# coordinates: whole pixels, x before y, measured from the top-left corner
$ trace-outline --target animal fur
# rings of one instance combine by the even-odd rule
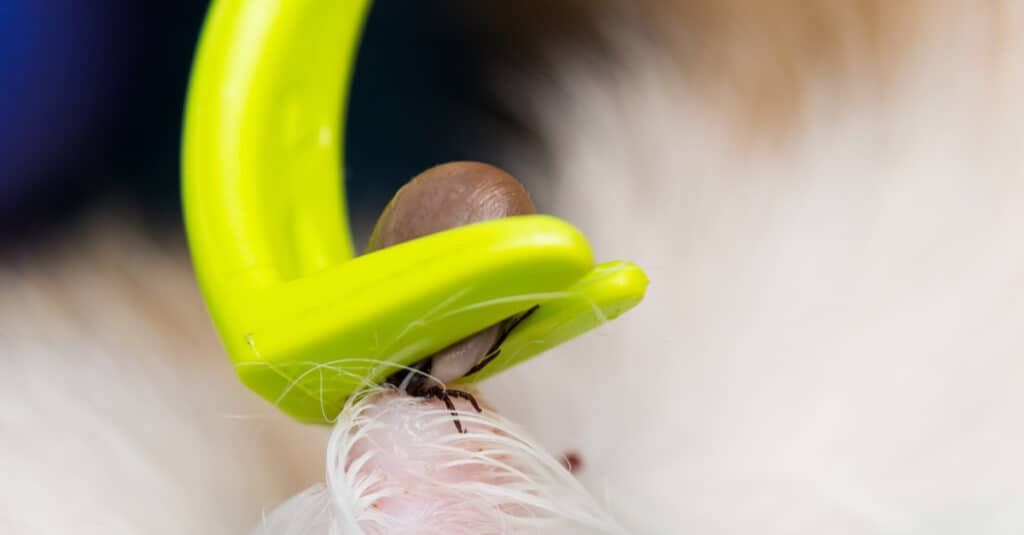
[[[551,451],[578,450],[585,462],[580,479],[626,528],[637,533],[1009,534],[1024,531],[1024,337],[1024,243],[1018,235],[1024,227],[1022,9],[1014,2],[750,1],[677,0],[673,2],[603,2],[583,19],[571,8],[561,21],[587,21],[577,43],[538,49],[533,70],[504,72],[502,90],[542,139],[547,159],[510,141],[505,151],[515,173],[533,183],[542,207],[580,226],[601,259],[627,258],[645,267],[652,281],[648,298],[638,309],[595,332],[487,382],[482,391],[495,407],[531,431]],[[131,222],[107,221],[6,263],[0,276],[0,340],[5,366],[0,378],[0,531],[7,533],[226,533],[256,526],[262,512],[323,477],[325,433],[290,422],[240,387],[215,340],[195,291],[183,246],[131,230]],[[536,11],[525,18],[550,27]]]

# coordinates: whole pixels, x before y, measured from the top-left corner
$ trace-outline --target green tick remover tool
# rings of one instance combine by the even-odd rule
[[[648,283],[641,269],[625,261],[594,265],[589,245],[579,231],[559,219],[535,214],[467,225],[354,258],[344,199],[341,147],[349,80],[369,0],[216,0],[208,14],[191,80],[184,133],[184,201],[189,241],[200,286],[217,329],[243,383],[299,421],[332,422],[350,393],[383,381],[402,365],[410,365],[467,336],[540,304],[504,341],[499,358],[459,382],[479,381],[595,327],[637,305]]]

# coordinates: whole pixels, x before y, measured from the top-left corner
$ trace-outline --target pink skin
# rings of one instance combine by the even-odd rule
[[[258,534],[295,533],[437,534],[441,535],[520,533],[623,533],[611,517],[595,502],[558,459],[541,449],[519,429],[488,408],[478,414],[466,400],[453,399],[466,433],[457,432],[447,407],[438,400],[412,397],[394,390],[383,388],[351,401],[341,414],[328,445],[326,485],[317,485],[277,507],[254,532]]]
[[[464,462],[487,447],[486,441],[476,437],[480,434],[502,436],[492,425],[468,421],[475,412],[466,400],[453,399],[466,428],[466,436],[458,437],[453,432],[449,412],[439,400],[423,400],[409,404],[396,400],[398,394],[386,394],[382,403],[369,410],[366,415],[381,425],[364,440],[358,442],[348,457],[355,460],[369,452],[372,456],[361,471],[386,473],[386,481],[380,486],[402,489],[398,494],[373,501],[369,506],[401,521],[388,525],[389,530],[429,525],[444,527],[446,518],[452,519],[476,514],[472,507],[467,507],[466,497],[451,491],[453,485],[470,482],[482,485],[503,485],[509,481],[508,473],[480,463],[449,465],[454,461]],[[496,455],[497,460],[508,461],[507,456]],[[446,445],[456,451],[445,451]]]

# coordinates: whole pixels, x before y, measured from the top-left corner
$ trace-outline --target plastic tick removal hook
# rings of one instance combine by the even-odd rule
[[[302,421],[329,422],[337,415],[349,395],[368,385],[381,383],[401,365],[408,366],[469,335],[540,304],[504,341],[498,359],[458,382],[479,381],[595,327],[637,305],[644,295],[647,279],[639,267],[623,261],[594,265],[590,248],[582,233],[559,219],[540,215],[520,216],[468,225],[354,257],[344,200],[341,137],[349,80],[369,0],[216,0],[208,13],[192,75],[185,120],[183,166],[183,197],[190,248],[201,291],[222,340],[243,382],[287,413]]]

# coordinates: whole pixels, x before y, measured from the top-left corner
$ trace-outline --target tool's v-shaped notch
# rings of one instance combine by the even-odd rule
[[[587,240],[569,224],[549,216],[522,216],[458,228],[354,258],[344,201],[341,146],[347,91],[368,0],[215,0],[208,16],[191,80],[185,125],[183,195],[190,246],[201,290],[222,340],[243,382],[298,420],[331,422],[350,394],[470,334],[539,304],[540,308],[507,338],[502,355],[467,381],[486,377],[592,328],[634,306],[643,296],[647,281],[639,267],[623,262],[594,266]]]

